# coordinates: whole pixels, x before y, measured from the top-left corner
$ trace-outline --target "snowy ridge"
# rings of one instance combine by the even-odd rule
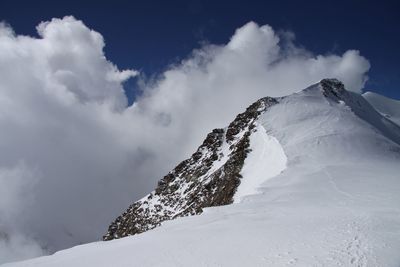
[[[189,159],[183,161],[162,179],[155,190],[147,196],[131,205],[128,209],[112,223],[103,239],[109,240],[141,233],[159,226],[161,222],[179,217],[203,213],[203,208],[229,204],[233,202],[233,197],[240,183],[241,171],[245,159],[249,151],[249,137],[255,130],[255,121],[259,115],[269,107],[278,102],[272,98],[263,98],[254,103],[243,113],[239,114],[233,122],[225,129],[215,129],[208,135],[203,143]]]
[[[286,156],[279,143],[274,137],[267,134],[265,128],[256,121],[258,117],[280,101],[285,101],[286,97],[278,99],[272,98],[264,98],[259,100],[252,105],[243,113],[239,114],[235,120],[226,129],[214,129],[208,136],[192,157],[182,162],[159,182],[156,190],[132,205],[112,223],[103,239],[110,240],[144,232],[159,226],[161,222],[179,217],[203,213],[203,208],[224,205],[239,201],[245,196],[257,193],[259,185],[270,177],[278,175],[286,166]],[[322,94],[327,100],[347,107],[356,115],[362,119],[367,119],[378,131],[399,144],[400,140],[400,132],[399,127],[376,112],[371,105],[359,95],[346,91],[343,84],[335,79],[326,79],[304,90],[301,94]],[[246,157],[251,150],[255,150],[250,155],[250,167],[244,167]],[[250,149],[250,139],[257,143]],[[267,151],[258,152],[261,146],[264,150],[267,145]],[[240,180],[243,174],[247,179]],[[254,155],[259,158],[253,159]]]
[[[362,95],[378,112],[379,112],[385,117],[400,126],[400,101],[398,100],[391,99],[373,92],[367,92]]]
[[[398,127],[379,113],[361,96],[346,91],[340,81],[329,79],[321,82],[293,95],[265,102],[268,106],[254,105],[253,112],[240,114],[229,127],[211,135],[209,141],[178,169],[180,174],[166,184],[162,181],[160,194],[150,206],[154,207],[164,199],[174,199],[165,195],[172,181],[180,181],[178,193],[194,185],[203,199],[229,199],[229,203],[238,198],[243,201],[234,204],[203,209],[201,216],[186,216],[172,220],[165,220],[162,226],[142,234],[107,242],[95,242],[59,252],[55,255],[13,264],[9,266],[244,266],[344,266],[364,267],[371,266],[399,267],[400,262],[400,151]],[[241,165],[234,173],[240,182],[232,198],[224,198],[233,195],[216,186],[215,195],[203,194],[204,181],[220,181],[221,176],[210,177],[227,166],[236,151],[247,151]],[[195,170],[200,169],[204,171],[199,180],[191,180],[192,184],[184,182],[184,170]],[[191,193],[184,197],[184,207],[188,208],[205,202],[185,201]],[[238,144],[246,137],[245,147]],[[275,171],[268,167],[274,161]],[[192,161],[198,157],[203,162]],[[268,153],[263,153],[264,146]],[[213,155],[215,150],[218,158]]]
[[[325,79],[320,82],[319,86],[326,97],[338,103],[341,103],[351,109],[353,113],[374,127],[379,131],[385,136],[400,145],[400,127],[375,110],[373,106],[360,95],[352,92],[346,91],[343,84],[339,81],[335,79]]]

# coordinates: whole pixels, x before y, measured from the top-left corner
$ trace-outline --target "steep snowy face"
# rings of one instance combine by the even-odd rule
[[[108,231],[102,239],[110,240],[140,233],[154,228],[164,221],[179,217],[203,213],[203,208],[229,204],[233,202],[233,197],[240,183],[241,171],[246,157],[250,150],[250,136],[257,130],[256,121],[259,115],[269,107],[277,103],[276,99],[267,97],[259,100],[253,104],[243,113],[239,114],[233,122],[225,129],[214,129],[207,137],[195,153],[188,159],[183,161],[173,170],[160,180],[156,189],[148,195],[133,204],[109,226]]]

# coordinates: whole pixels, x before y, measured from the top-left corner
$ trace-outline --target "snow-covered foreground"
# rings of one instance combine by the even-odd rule
[[[378,118],[375,110],[359,96],[353,96],[352,101],[338,103],[324,97],[317,85],[283,99],[258,118],[258,130],[250,138],[252,151],[246,160],[243,170],[243,188],[239,187],[240,202],[226,206],[206,209],[202,215],[182,218],[166,222],[159,228],[131,237],[105,242],[98,242],[75,247],[49,256],[12,264],[8,266],[379,266],[398,267],[400,262],[400,147],[397,143],[400,137],[399,129],[396,125]],[[368,123],[356,115],[349,106],[365,119],[372,118]],[[260,194],[244,196],[256,192]],[[273,163],[272,169],[267,166]]]

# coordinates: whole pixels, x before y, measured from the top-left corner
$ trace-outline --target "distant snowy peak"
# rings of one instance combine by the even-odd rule
[[[374,108],[384,116],[394,122],[398,125],[400,126],[400,101],[398,100],[391,99],[373,92],[367,92],[363,94],[363,96]]]
[[[145,232],[158,226],[164,221],[174,219],[178,217],[193,215],[202,213],[204,208],[229,204],[235,202],[248,192],[254,192],[256,183],[241,180],[243,171],[250,176],[258,176],[248,169],[242,170],[250,150],[250,140],[264,139],[259,143],[271,143],[269,149],[278,150],[282,158],[285,158],[284,152],[280,150],[279,145],[274,145],[274,138],[256,134],[257,131],[265,131],[256,120],[271,107],[299,95],[326,99],[326,105],[345,105],[355,115],[364,120],[373,128],[394,142],[400,144],[400,130],[398,126],[385,118],[379,113],[360,95],[347,91],[342,83],[335,79],[324,79],[296,94],[290,96],[278,98],[265,97],[257,101],[248,107],[245,112],[239,114],[227,128],[221,129],[215,129],[209,133],[203,143],[191,157],[181,162],[159,182],[156,189],[148,195],[133,204],[109,226],[107,233],[102,237],[105,241]],[[284,167],[284,161],[278,162],[271,160],[269,164],[275,164],[268,169],[278,172]],[[263,155],[270,151],[262,151]],[[264,161],[261,165],[268,164]],[[237,191],[239,196],[235,196]]]

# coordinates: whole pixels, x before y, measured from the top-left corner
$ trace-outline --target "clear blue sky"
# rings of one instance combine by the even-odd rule
[[[295,33],[297,42],[315,53],[341,53],[349,49],[358,49],[371,63],[372,67],[369,73],[370,79],[365,88],[400,100],[400,69],[398,65],[400,61],[400,3],[396,1],[367,1],[363,0],[333,1],[222,1],[200,0],[176,1],[124,1],[120,0],[100,1],[39,1],[2,0],[0,4],[0,19],[10,24],[18,34],[36,35],[35,26],[41,21],[68,15],[72,15],[81,20],[88,26],[101,33],[106,40],[106,56],[121,68],[136,68],[149,75],[162,71],[167,65],[188,55],[192,49],[200,46],[200,42],[204,40],[218,44],[227,42],[235,29],[252,20],[260,24],[269,24],[275,29],[291,30]]]

